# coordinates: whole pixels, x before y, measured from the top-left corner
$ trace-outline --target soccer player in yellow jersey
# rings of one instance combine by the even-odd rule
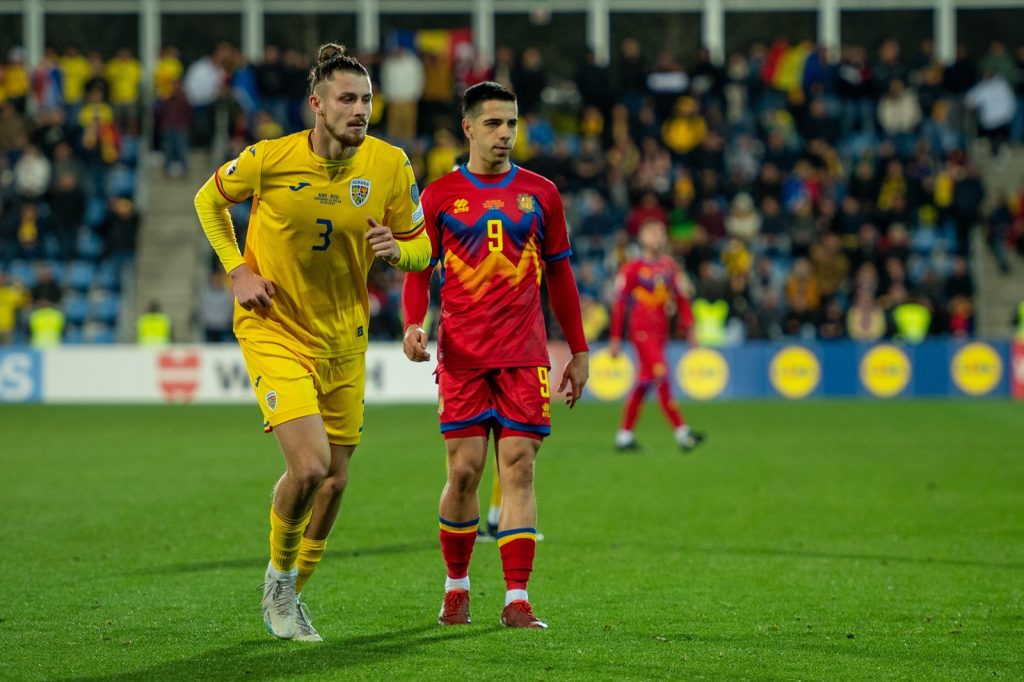
[[[234,327],[268,431],[275,433],[287,467],[275,488],[270,516],[270,561],[266,573],[262,605],[264,621],[271,634],[284,639],[320,641],[299,594],[321,558],[347,483],[348,463],[362,432],[365,358],[368,318],[367,274],[375,256],[405,271],[422,271],[429,261],[431,244],[423,228],[423,213],[413,172],[404,151],[366,134],[372,107],[371,83],[366,69],[341,46],[330,44],[321,47],[318,61],[309,74],[309,104],[315,115],[315,128],[281,138],[257,142],[219,169],[197,194],[195,204],[202,226],[230,277],[236,299]],[[238,251],[227,207],[254,196],[244,256]]]

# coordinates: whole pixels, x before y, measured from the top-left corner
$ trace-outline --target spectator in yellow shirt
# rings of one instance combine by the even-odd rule
[[[104,75],[110,87],[109,100],[114,112],[115,122],[120,129],[127,132],[134,131],[137,127],[138,115],[139,91],[141,80],[141,65],[128,48],[121,48],[115,57],[106,64]]]
[[[62,80],[64,104],[67,115],[67,121],[76,122],[85,98],[85,85],[92,72],[88,61],[75,46],[68,46],[60,60],[60,68],[62,75]]]
[[[6,273],[0,271],[0,346],[10,345],[13,341],[17,320],[18,311],[30,303],[31,297],[28,291],[24,289],[18,281],[11,281]]]

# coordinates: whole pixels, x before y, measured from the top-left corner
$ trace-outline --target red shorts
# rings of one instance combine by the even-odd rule
[[[649,382],[661,380],[668,375],[668,369],[665,352],[666,348],[665,342],[658,340],[649,340],[641,341],[633,340],[640,365],[639,382]]]
[[[440,418],[440,429],[445,439],[478,436],[487,437],[489,431],[494,430],[496,439],[511,436],[527,437],[539,440],[550,434],[550,387],[547,367],[517,367],[511,368],[461,369],[438,368],[437,373],[439,392],[438,410]]]

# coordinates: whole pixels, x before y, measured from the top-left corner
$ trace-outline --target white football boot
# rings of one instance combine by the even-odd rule
[[[268,565],[263,588],[262,608],[263,618],[268,631],[273,636],[282,639],[291,639],[297,635],[297,612],[295,587],[298,572],[296,567],[287,573],[282,573],[274,569],[272,565]]]
[[[306,604],[296,597],[297,625],[297,632],[292,639],[293,641],[316,642],[322,642],[322,638],[312,624],[308,608]]]

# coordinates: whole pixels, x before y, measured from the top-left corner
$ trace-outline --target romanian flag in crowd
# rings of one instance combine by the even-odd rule
[[[813,71],[820,69],[813,45],[810,41],[805,41],[793,46],[782,40],[775,42],[768,51],[761,72],[761,77],[764,82],[778,90],[788,93],[802,93],[805,83],[805,71],[809,65]]]
[[[458,28],[456,29],[430,29],[414,30],[397,29],[390,32],[387,39],[387,48],[397,44],[420,53],[429,53],[446,57],[450,63],[455,63],[458,47],[463,44],[473,45],[472,29],[468,28]]]

